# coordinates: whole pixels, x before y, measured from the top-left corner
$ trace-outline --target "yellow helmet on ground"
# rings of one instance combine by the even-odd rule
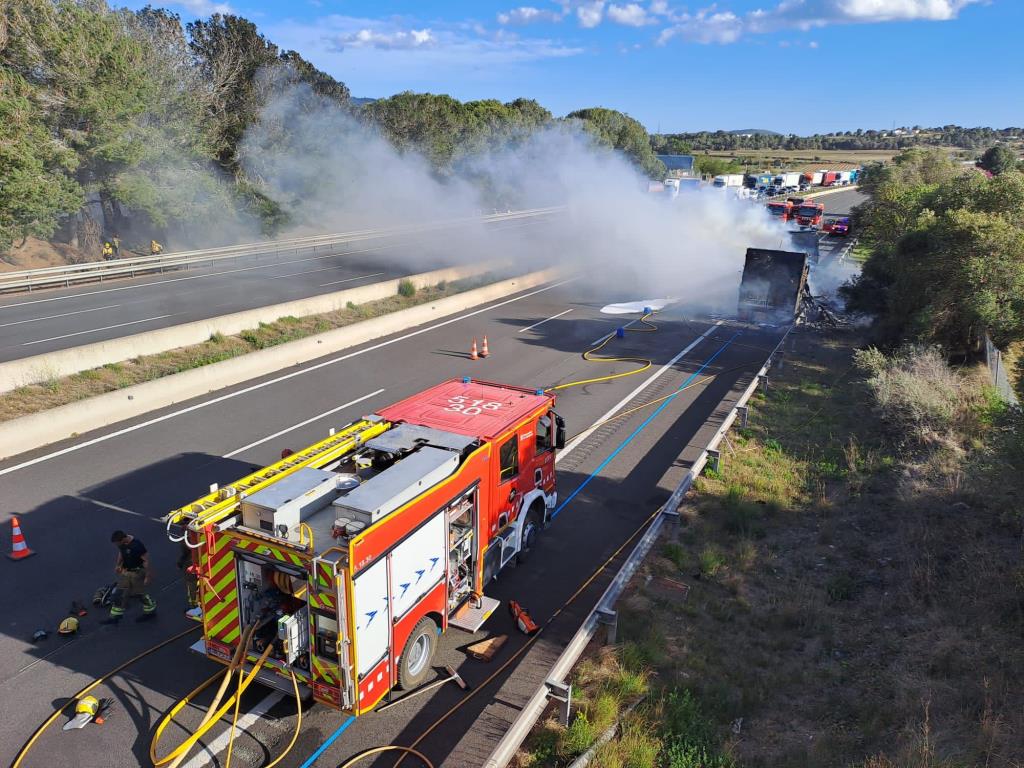
[[[95,696],[87,695],[78,700],[75,709],[76,714],[88,714],[92,716],[98,712],[100,704],[99,700]]]
[[[74,617],[66,617],[60,624],[58,628],[58,632],[63,635],[69,635],[77,633],[79,626],[79,620]]]

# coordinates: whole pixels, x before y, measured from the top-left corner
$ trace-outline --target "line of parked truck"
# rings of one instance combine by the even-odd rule
[[[713,177],[712,186],[722,188],[750,189],[768,196],[773,196],[806,190],[813,186],[847,186],[857,182],[860,170],[831,171],[824,169],[812,172],[794,172],[747,174],[726,174]]]

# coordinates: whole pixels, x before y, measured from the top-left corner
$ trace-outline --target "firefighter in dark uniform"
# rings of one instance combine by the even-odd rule
[[[157,605],[146,590],[151,580],[150,566],[148,552],[144,544],[130,534],[117,530],[111,535],[111,542],[115,544],[118,550],[116,572],[118,576],[116,597],[111,605],[110,616],[102,623],[117,624],[124,615],[127,602],[130,597],[138,597],[142,600],[143,614],[138,621],[154,617]]]

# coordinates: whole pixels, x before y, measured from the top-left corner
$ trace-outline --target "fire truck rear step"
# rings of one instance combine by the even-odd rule
[[[265,686],[289,695],[293,696],[293,687],[290,680],[265,669],[261,669],[256,676],[256,681]],[[204,656],[207,656],[205,639],[201,639],[189,646],[189,650]],[[306,684],[300,680],[299,684],[300,694],[305,701],[312,693]],[[246,662],[244,666],[247,671],[251,670],[252,662]]]
[[[480,600],[479,607],[474,606],[474,600],[467,600],[461,607],[456,610],[449,620],[449,625],[462,629],[471,633],[475,633],[489,617],[500,604],[498,600],[484,595]]]

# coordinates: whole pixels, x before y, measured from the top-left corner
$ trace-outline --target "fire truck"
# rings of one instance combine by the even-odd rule
[[[811,201],[804,201],[796,208],[795,219],[800,226],[816,229],[820,228],[824,214],[825,208],[824,204]]]
[[[192,648],[225,665],[231,661],[243,637],[251,637],[244,661],[251,668],[267,653],[257,677],[265,684],[291,692],[291,672],[318,702],[353,715],[369,712],[392,688],[413,688],[428,678],[439,635],[453,626],[474,633],[499,605],[484,589],[501,569],[527,556],[556,506],[555,453],[565,442],[565,422],[555,413],[553,393],[467,379],[452,379],[331,432],[325,440],[285,456],[281,460],[168,514],[168,537],[191,547],[203,614],[203,638]]]

